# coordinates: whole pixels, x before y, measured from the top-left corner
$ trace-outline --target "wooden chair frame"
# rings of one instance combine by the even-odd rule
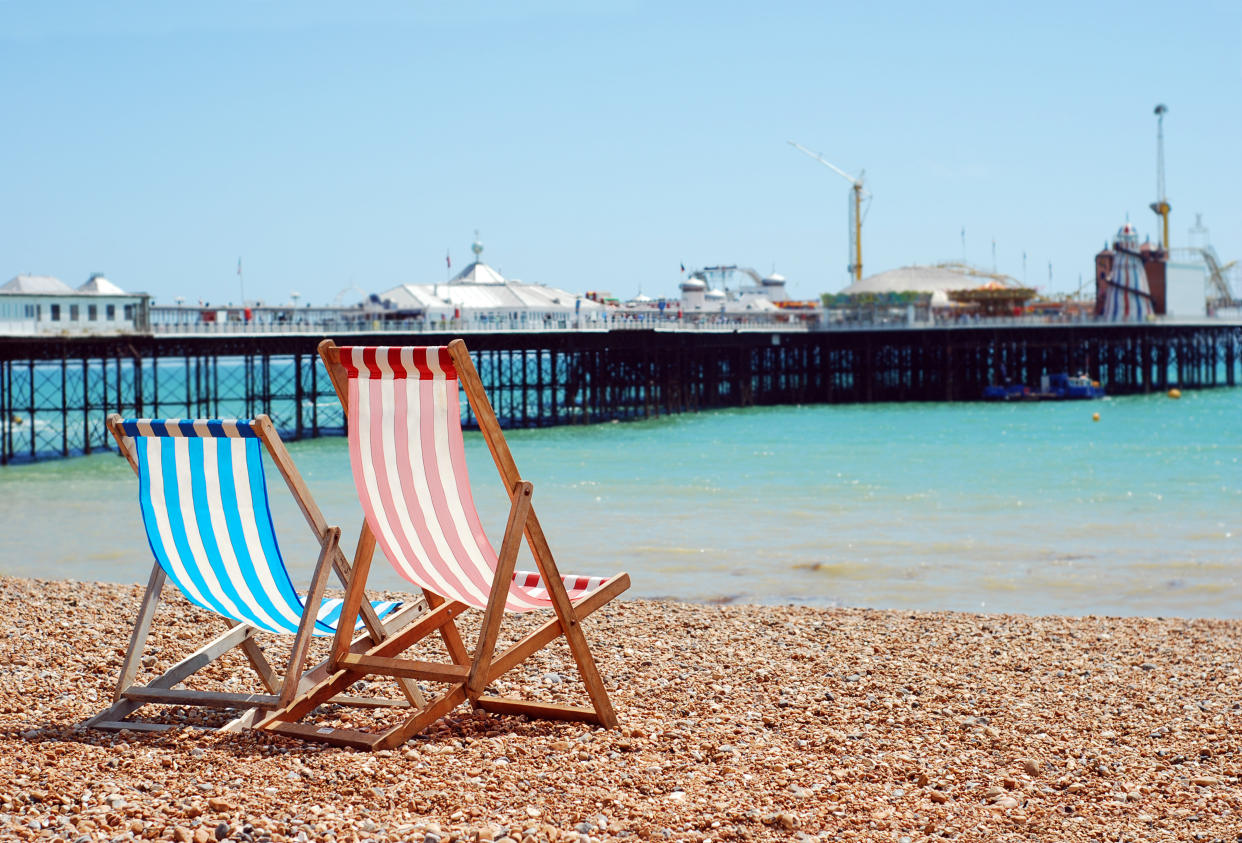
[[[454,619],[470,607],[423,589],[430,611],[404,630],[362,652],[349,651],[347,638],[338,631],[328,663],[333,673],[290,704],[274,711],[259,727],[281,734],[369,750],[396,747],[466,701],[475,709],[504,714],[522,714],[539,718],[589,722],[615,729],[619,723],[580,625],[583,619],[630,587],[629,574],[620,573],[572,604],[531,502],[533,486],[521,477],[464,342],[458,338],[447,345],[455,370],[512,503],[479,636],[473,654],[467,650]],[[414,678],[448,684],[448,688],[398,724],[380,733],[341,729],[323,730],[298,721],[356,680],[370,674]],[[561,636],[565,637],[592,706],[579,707],[496,696],[484,693],[488,685]],[[523,536],[528,544],[553,605],[554,617],[500,653],[495,652],[509,586]],[[364,523],[342,611],[343,619],[362,605],[376,541],[368,523]],[[345,412],[349,414],[347,374],[334,341],[325,339],[318,348]],[[439,632],[452,663],[439,663],[397,658],[399,654],[429,635]]]
[[[260,415],[252,422],[256,435],[266,448],[320,544],[320,551],[288,662],[281,674],[271,665],[254,636],[261,631],[248,624],[223,618],[229,629],[143,686],[135,682],[150,629],[168,577],[158,561],[154,565],[138,612],[111,706],[84,722],[81,727],[111,730],[157,731],[179,727],[172,724],[124,719],[146,704],[182,705],[241,710],[241,714],[221,728],[232,732],[255,724],[265,711],[292,703],[298,692],[314,686],[328,673],[326,661],[302,673],[329,572],[335,572],[342,585],[349,585],[352,569],[339,547],[340,528],[328,525],[268,416]],[[244,694],[202,691],[174,687],[236,647],[240,647],[266,692]],[[342,613],[340,623],[348,623],[348,629],[338,629],[350,650],[361,652],[386,639],[427,608],[421,598],[405,605],[383,622],[365,600],[348,616]],[[339,696],[333,702],[363,707],[422,706],[426,701],[414,682],[398,679],[405,700]],[[105,424],[136,474],[140,473],[134,441],[121,430],[121,415],[111,414]],[[368,632],[350,642],[359,613]]]

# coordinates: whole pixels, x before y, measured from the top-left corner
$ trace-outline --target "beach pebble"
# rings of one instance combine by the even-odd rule
[[[744,605],[704,606],[635,599],[609,604],[582,624],[622,727],[618,730],[475,711],[464,705],[396,750],[370,754],[250,732],[219,733],[192,727],[227,721],[228,712],[149,706],[139,712],[190,727],[161,733],[107,733],[75,728],[110,698],[124,643],[142,588],[0,577],[13,618],[0,624],[0,659],[11,653],[0,695],[0,840],[23,835],[55,840],[136,838],[211,843],[222,820],[228,839],[463,843],[670,839],[691,841],[865,840],[1164,840],[1188,828],[1206,840],[1233,840],[1242,793],[1236,736],[1242,620],[1081,618]],[[506,696],[583,705],[576,673],[559,643],[504,676]],[[219,624],[169,591],[150,638],[172,664],[217,635]],[[204,690],[261,690],[239,652],[193,679]],[[374,730],[401,714],[330,707],[320,720]],[[511,641],[533,632],[542,618],[536,613],[504,618]],[[370,696],[391,693],[391,684],[376,680],[356,689]],[[462,616],[462,638],[477,640],[477,617]],[[1168,667],[1140,671],[1142,658]]]

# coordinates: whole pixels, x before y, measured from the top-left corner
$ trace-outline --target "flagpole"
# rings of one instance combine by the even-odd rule
[[[238,263],[237,272],[239,279],[239,284],[241,296],[241,305],[244,309],[246,303],[244,291],[244,279],[242,267],[242,261],[239,256]]]

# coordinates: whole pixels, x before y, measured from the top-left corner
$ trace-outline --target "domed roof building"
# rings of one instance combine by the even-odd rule
[[[603,311],[603,305],[577,294],[552,286],[505,278],[501,273],[481,260],[483,244],[477,240],[470,247],[476,259],[447,282],[435,284],[403,284],[381,293],[377,297],[387,309],[436,320],[445,319],[472,318],[520,320],[527,319],[561,319],[568,315],[579,314],[585,317]]]
[[[860,280],[841,290],[841,294],[848,295],[913,292],[918,293],[932,293],[985,288],[991,285],[1017,289],[1022,285],[1011,277],[986,271],[960,263],[947,263],[931,266],[908,266],[882,272]]]

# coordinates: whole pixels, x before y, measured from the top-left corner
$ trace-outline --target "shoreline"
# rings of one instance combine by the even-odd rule
[[[0,684],[0,835],[32,839],[228,839],[501,840],[656,839],[1024,840],[1235,839],[1242,824],[1242,620],[1038,616],[635,600],[609,604],[583,625],[623,726],[619,731],[471,713],[465,706],[395,751],[371,755],[257,734],[224,735],[191,729],[162,733],[104,733],[75,727],[109,702],[143,586],[1,577],[0,590],[11,608],[0,625],[0,657],[9,666]],[[155,671],[181,658],[224,627],[168,591],[151,633]],[[556,702],[581,698],[564,645],[503,678],[509,692]],[[204,673],[203,688],[249,678],[239,657]]]

